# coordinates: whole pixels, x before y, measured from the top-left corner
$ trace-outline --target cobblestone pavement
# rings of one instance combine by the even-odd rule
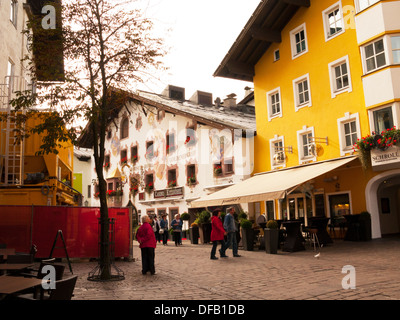
[[[241,257],[233,258],[231,249],[226,252],[230,257],[210,260],[211,244],[192,245],[189,241],[184,241],[182,246],[176,247],[172,242],[167,246],[158,243],[155,261],[156,275],[141,275],[140,251],[135,240],[133,251],[134,261],[118,261],[114,264],[124,272],[125,280],[119,281],[101,282],[87,281],[88,274],[96,267],[97,263],[86,260],[72,261],[73,274],[79,276],[75,289],[73,300],[338,300],[400,300],[400,238],[395,238],[377,239],[367,242],[350,242],[335,240],[333,244],[321,248],[320,257],[316,259],[314,250],[309,247],[304,251],[290,253],[279,251],[275,255],[256,249],[252,251],[239,250]],[[347,265],[354,266],[356,277],[356,289],[343,289],[341,280],[349,274],[342,272],[342,268]],[[67,265],[65,276],[71,275]]]

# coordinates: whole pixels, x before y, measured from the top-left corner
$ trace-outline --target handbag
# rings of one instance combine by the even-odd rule
[[[164,229],[160,229],[159,232],[159,234],[163,234],[164,233]]]

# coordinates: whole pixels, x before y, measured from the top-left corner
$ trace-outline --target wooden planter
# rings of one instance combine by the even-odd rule
[[[199,226],[199,232],[200,240],[201,244],[205,244],[211,242],[211,230],[212,226],[211,223],[204,223]]]
[[[191,244],[198,244],[199,232],[199,228],[197,227],[190,227],[190,238]]]
[[[253,251],[254,247],[255,234],[254,229],[250,228],[242,228],[242,241],[243,249],[247,251]]]

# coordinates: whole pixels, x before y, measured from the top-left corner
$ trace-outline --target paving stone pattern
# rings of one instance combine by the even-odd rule
[[[156,249],[156,275],[142,275],[141,271],[140,250],[135,240],[133,252],[134,261],[115,261],[116,265],[125,273],[125,280],[108,282],[95,282],[87,280],[88,275],[98,263],[85,260],[72,261],[72,267],[74,274],[79,276],[75,290],[73,300],[338,300],[400,300],[400,238],[377,239],[367,242],[350,242],[339,240],[321,249],[319,258],[315,258],[313,248],[309,247],[304,251],[290,253],[279,251],[275,255],[256,249],[252,251],[239,250],[240,258],[233,258],[231,250],[226,251],[229,257],[210,260],[211,244],[192,245],[189,241],[183,241],[183,245],[178,247],[171,243],[166,247],[159,243]],[[341,271],[345,265],[355,266],[356,276],[356,289],[342,289],[342,279],[347,275]],[[67,267],[65,276],[70,275]]]

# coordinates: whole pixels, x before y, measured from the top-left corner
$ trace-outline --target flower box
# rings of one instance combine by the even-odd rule
[[[176,180],[171,180],[169,181],[168,182],[168,186],[169,188],[176,187],[177,183]]]

